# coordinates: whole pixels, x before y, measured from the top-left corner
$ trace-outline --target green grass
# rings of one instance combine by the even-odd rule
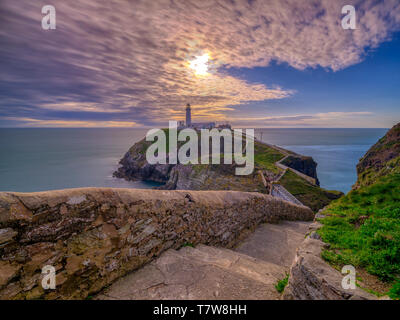
[[[182,247],[190,247],[194,248],[195,246],[193,243],[187,242],[183,244]]]
[[[291,193],[301,202],[305,205],[308,206],[315,212],[329,204],[332,200],[336,199],[342,195],[342,193],[337,191],[331,191],[323,189],[317,186],[312,185],[307,181],[294,173],[292,171],[288,170],[279,182],[283,186]]]
[[[255,143],[254,158],[256,168],[257,167],[271,171],[275,173],[279,173],[279,168],[275,166],[275,162],[276,162],[282,159],[285,155],[282,153],[274,149],[259,143]]]
[[[290,275],[286,274],[286,277],[278,281],[276,285],[275,286],[276,290],[280,293],[282,293],[287,285],[288,283],[289,276]]]
[[[400,300],[400,281],[397,281],[392,287],[389,292],[389,297],[395,300]]]
[[[363,186],[373,184],[379,177],[384,176],[389,174],[400,173],[400,157],[398,157],[393,159],[386,163],[384,167],[380,170],[378,170],[378,171],[373,168],[369,168],[365,170],[359,175],[358,179],[358,183]]]
[[[368,272],[376,276],[381,280],[395,283],[390,294],[394,296],[399,294],[400,286],[399,282],[400,278],[400,173],[394,173],[380,178],[371,185],[362,187],[357,190],[353,190],[349,194],[334,202],[325,210],[326,217],[320,220],[323,226],[318,232],[321,236],[323,241],[331,244],[330,249],[323,252],[322,257],[333,265],[339,265],[350,264],[356,267],[364,268]]]

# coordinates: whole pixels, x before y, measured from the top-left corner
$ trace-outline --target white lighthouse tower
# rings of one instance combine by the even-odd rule
[[[186,107],[186,126],[189,127],[190,127],[192,123],[191,120],[191,108],[189,102]]]

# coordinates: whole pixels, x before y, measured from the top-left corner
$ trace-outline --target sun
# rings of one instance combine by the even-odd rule
[[[204,54],[200,56],[196,56],[195,59],[189,62],[189,68],[193,69],[194,70],[196,75],[199,76],[204,76],[208,74],[208,68],[209,54]]]

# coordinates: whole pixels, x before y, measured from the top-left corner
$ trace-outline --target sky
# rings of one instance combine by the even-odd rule
[[[169,120],[184,120],[185,104],[191,103],[193,121],[228,121],[235,127],[327,127],[356,127],[389,128],[400,120],[400,1],[396,0],[201,0],[118,0],[103,1],[89,0],[70,1],[60,0],[0,0],[0,127],[159,127],[167,125]],[[56,10],[56,30],[42,29],[42,6],[52,4]],[[342,29],[342,6],[352,4],[356,10],[356,30]]]

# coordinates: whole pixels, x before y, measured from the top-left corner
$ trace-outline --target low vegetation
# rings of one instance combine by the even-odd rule
[[[280,180],[279,183],[283,186],[301,202],[305,205],[310,207],[314,212],[316,212],[327,205],[333,200],[340,197],[344,194],[338,191],[334,191],[326,190],[317,186],[311,184],[307,181],[294,173],[292,171],[288,170],[285,174]]]
[[[182,247],[190,247],[194,248],[196,246],[194,244],[190,242],[187,242],[183,244]]]
[[[277,150],[276,150],[258,142],[255,142],[254,159],[256,168],[268,170],[274,173],[279,173],[280,168],[276,167],[275,162],[279,161],[285,157],[285,155]]]
[[[331,245],[329,249],[323,252],[323,258],[334,265],[341,266],[347,264],[362,268],[371,274],[376,275],[380,280],[394,284],[388,294],[393,298],[400,299],[400,171],[398,167],[389,174],[379,177],[373,184],[360,186],[359,189],[355,190],[328,206],[324,212],[325,218],[321,219],[323,226],[319,231],[323,241]]]

